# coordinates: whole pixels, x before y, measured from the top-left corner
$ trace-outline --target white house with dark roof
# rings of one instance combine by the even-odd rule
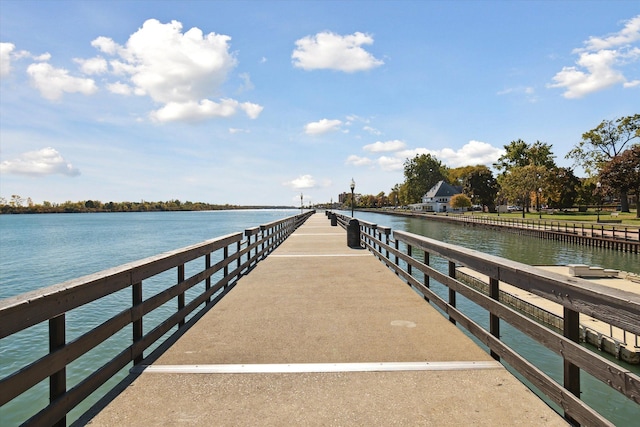
[[[453,209],[450,204],[451,199],[454,195],[462,193],[462,187],[449,184],[444,181],[440,181],[430,189],[422,198],[422,203],[414,204],[410,205],[411,210],[415,211],[430,212],[447,212],[458,211],[461,209]]]

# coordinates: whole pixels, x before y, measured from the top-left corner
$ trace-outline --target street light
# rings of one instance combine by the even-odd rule
[[[300,196],[301,204],[301,214],[303,211],[303,194],[302,192]]]
[[[541,219],[541,205],[540,201],[541,197],[542,188],[538,188],[538,198],[537,202],[538,206],[539,219]]]
[[[351,194],[352,195],[351,202],[351,216],[354,217],[354,196],[355,182],[352,177],[352,179],[350,184]]]
[[[601,189],[601,183],[599,180],[596,184],[598,196],[598,201],[599,201],[598,205],[597,216],[597,221],[599,224],[600,220],[600,214],[602,202]]]

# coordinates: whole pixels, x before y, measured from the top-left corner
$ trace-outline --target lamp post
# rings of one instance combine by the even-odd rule
[[[497,215],[499,218],[500,214],[500,192],[498,192],[496,193],[497,203]]]
[[[600,221],[600,214],[602,202],[601,189],[601,183],[599,180],[596,184],[597,191],[598,195],[598,200],[597,219],[598,224]]]
[[[352,197],[351,198],[351,215],[353,218],[354,214],[354,196],[355,182],[352,177],[352,179],[350,185],[351,193]]]
[[[539,215],[539,219],[541,219],[541,206],[540,202],[541,196],[542,188],[538,188],[537,198],[538,210]]]
[[[301,214],[303,211],[303,194],[302,192],[300,196],[301,204]]]

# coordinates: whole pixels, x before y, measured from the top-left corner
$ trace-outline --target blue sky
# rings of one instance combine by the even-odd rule
[[[183,200],[250,205],[299,205],[301,192],[306,204],[335,201],[354,178],[357,193],[376,194],[404,181],[402,163],[420,153],[430,153],[450,167],[494,163],[504,146],[514,139],[551,143],[559,166],[573,165],[564,155],[581,139],[581,135],[603,121],[640,112],[640,3],[633,1],[234,1],[30,1],[0,0],[0,195],[8,200],[14,193],[35,202],[72,200],[133,201]]]

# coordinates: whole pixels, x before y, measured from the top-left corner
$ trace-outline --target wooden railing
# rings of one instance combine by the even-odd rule
[[[503,226],[550,231],[591,237],[596,238],[604,238],[635,242],[640,241],[640,228],[637,226],[619,226],[600,223],[582,223],[543,219],[527,219],[507,218],[478,214],[480,215],[450,215],[453,217],[468,222],[473,222],[485,224],[493,224]]]
[[[451,221],[471,222],[480,224],[495,225],[502,227],[542,230],[546,231],[584,236],[595,238],[617,240],[629,242],[640,242],[640,227],[632,225],[618,225],[606,224],[604,219],[597,223],[591,222],[567,221],[555,220],[546,218],[542,219],[503,217],[492,215],[484,215],[481,213],[471,215],[450,212],[446,213],[420,212],[411,213],[404,211],[394,212],[394,211],[382,213],[402,214],[413,216],[430,218],[447,219]],[[375,210],[368,210],[372,212],[380,212]]]
[[[315,211],[304,213],[240,232],[227,235],[49,287],[6,299],[0,301],[0,345],[6,344],[12,335],[44,322],[48,322],[49,338],[49,353],[39,359],[0,379],[0,406],[5,405],[42,381],[49,379],[49,404],[26,421],[23,425],[66,425],[66,415],[88,396],[128,365],[141,363],[147,349],[164,341],[166,333],[189,326],[189,322],[218,301],[234,286],[238,279],[269,254]],[[67,319],[78,309],[118,292],[127,292],[131,293],[129,302],[122,311],[111,313],[107,320],[67,342]],[[67,367],[82,356],[93,350],[127,326],[131,326],[131,344],[117,349],[118,354],[99,367],[91,367],[92,371],[71,388],[67,388]],[[149,313],[171,302],[175,304],[158,325],[145,332],[143,327]],[[145,283],[155,281],[166,282],[152,287],[153,295],[143,298]],[[175,274],[168,284],[161,274],[171,271]],[[186,278],[186,267],[195,273]]]
[[[579,312],[635,334],[640,334],[640,296],[599,285],[577,278],[568,278],[524,264],[446,243],[403,231],[396,231],[362,220],[356,220],[359,224],[362,246],[366,247],[408,284],[423,295],[426,300],[438,307],[449,317],[450,321],[466,329],[488,347],[494,358],[506,362],[551,400],[563,409],[565,417],[572,423],[592,426],[613,424],[580,399],[580,370],[586,372],[640,406],[640,377],[632,372],[579,345]],[[563,335],[558,333],[499,302],[499,285],[501,281],[562,305],[564,309]],[[560,384],[500,340],[500,321],[505,321],[563,358],[564,372],[564,383]],[[457,266],[464,266],[488,276],[490,281],[490,293],[486,295],[457,280],[455,276]],[[458,293],[488,311],[489,330],[485,329],[455,307]],[[429,287],[435,282],[448,287],[448,298],[442,298]],[[436,257],[446,260],[448,271],[444,273],[432,267]],[[338,225],[347,228],[353,218],[336,213]]]

